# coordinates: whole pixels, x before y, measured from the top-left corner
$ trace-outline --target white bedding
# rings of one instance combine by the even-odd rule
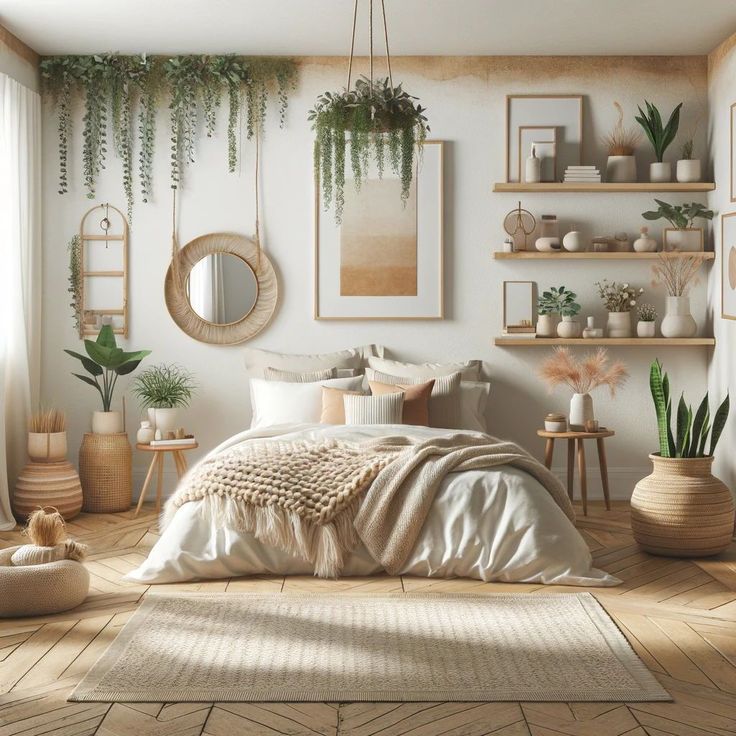
[[[592,567],[592,559],[584,540],[542,485],[523,471],[505,466],[498,468],[451,473],[442,484],[418,540],[401,574],[431,577],[465,577],[489,581],[526,582],[594,586],[613,586],[620,580]],[[260,542],[251,534],[218,527],[197,514],[199,501],[182,505],[143,564],[126,576],[127,580],[146,583],[165,583],[268,573],[279,574],[312,574],[311,564]],[[404,434],[421,439],[443,435],[447,430],[400,425],[348,426],[343,425],[285,425],[264,430],[252,430],[236,435],[211,452],[217,453],[238,443],[258,438],[309,439],[332,437],[355,441],[386,435]],[[382,571],[362,544],[349,557],[342,576],[367,575]]]

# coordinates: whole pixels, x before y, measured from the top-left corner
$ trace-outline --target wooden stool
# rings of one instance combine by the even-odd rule
[[[568,444],[567,453],[567,489],[570,500],[573,501],[573,494],[575,447],[577,442],[577,452],[578,470],[580,478],[580,486],[584,515],[587,515],[587,485],[584,440],[589,439],[596,439],[600,471],[606,509],[610,510],[610,503],[607,464],[604,443],[604,439],[615,435],[614,431],[602,428],[596,432],[574,431],[559,432],[537,431],[538,436],[546,439],[545,456],[545,466],[550,470],[552,463],[555,439],[567,439]]]
[[[139,513],[155,469],[158,467],[156,501],[156,512],[160,512],[163,483],[163,471],[165,455],[168,451],[172,454],[179,480],[184,475],[188,467],[184,452],[199,447],[197,442],[190,445],[178,446],[153,446],[146,444],[136,444],[136,449],[146,452],[153,452],[153,457],[142,488],[134,516],[134,519]]]

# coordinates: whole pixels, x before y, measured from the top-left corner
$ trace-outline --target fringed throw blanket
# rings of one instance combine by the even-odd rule
[[[166,507],[165,525],[183,503],[202,500],[202,513],[228,528],[253,533],[258,540],[310,561],[320,577],[337,577],[347,556],[361,538],[370,553],[391,574],[398,574],[416,542],[442,480],[451,472],[508,465],[524,470],[537,479],[571,520],[575,518],[567,493],[554,475],[525,451],[514,444],[486,436],[454,433],[421,441],[409,437],[393,436],[357,443],[336,440],[248,441],[202,462],[187,475]]]

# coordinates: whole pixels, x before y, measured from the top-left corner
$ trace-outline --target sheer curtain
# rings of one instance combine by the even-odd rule
[[[40,375],[40,344],[41,242],[40,205],[41,107],[39,95],[6,75],[0,73],[0,530],[14,527],[9,500],[9,488],[25,460],[25,447],[28,416],[37,399]]]

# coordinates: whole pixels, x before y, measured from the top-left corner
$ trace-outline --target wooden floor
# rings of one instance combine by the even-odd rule
[[[129,704],[66,703],[68,694],[115,637],[147,592],[147,586],[122,583],[119,577],[140,563],[157,538],[156,519],[150,509],[134,520],[131,513],[80,516],[68,525],[72,535],[90,544],[92,552],[88,565],[93,583],[89,598],[79,609],[56,616],[0,621],[0,736],[31,736],[35,734],[136,736],[208,734],[214,736],[256,735],[425,736],[508,736],[568,734],[578,736],[736,735],[736,546],[719,558],[695,562],[655,557],[639,552],[630,535],[627,506],[619,503],[611,513],[594,504],[588,518],[577,522],[599,566],[625,580],[621,587],[593,590],[642,658],[674,699],[674,703],[361,703],[229,704],[175,703]],[[491,593],[505,591],[530,593],[573,592],[581,589],[523,584],[487,584],[466,580],[434,581],[425,579],[381,577],[325,581],[302,577],[263,577],[156,587],[172,590],[246,592],[330,591],[359,592],[411,591]],[[0,547],[22,542],[18,532],[0,534]]]

